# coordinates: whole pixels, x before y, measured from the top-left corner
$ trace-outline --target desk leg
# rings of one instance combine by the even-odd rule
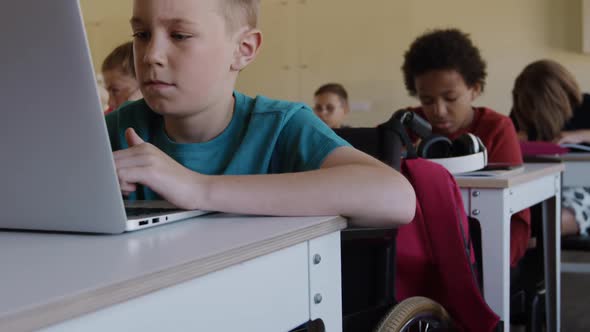
[[[341,264],[340,233],[336,232],[331,234],[315,239],[309,241],[308,253],[309,261],[309,280],[310,290],[309,296],[310,320],[322,319],[326,332],[342,332],[342,306],[341,283]]]
[[[561,240],[560,236],[561,216],[561,210],[560,193],[558,192],[555,196],[543,202],[543,218],[542,222],[543,228],[544,254],[544,265],[546,292],[546,317],[547,331],[552,332],[556,332],[560,331],[560,301],[561,297],[560,293],[561,289],[560,276],[560,263],[561,259],[560,254]]]
[[[508,193],[506,189],[471,189],[470,194],[470,216],[479,220],[482,232],[482,261],[484,292],[484,296],[488,304],[500,317],[504,322],[504,331],[509,332],[510,325],[510,215],[508,204]]]

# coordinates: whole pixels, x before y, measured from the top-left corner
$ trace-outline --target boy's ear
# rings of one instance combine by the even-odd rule
[[[231,65],[231,69],[237,71],[243,70],[246,66],[254,60],[259,50],[262,43],[262,34],[260,30],[256,29],[249,29],[242,33],[238,40],[237,48],[235,54],[233,63]]]
[[[476,83],[472,86],[471,91],[472,89],[471,94],[472,94],[471,97],[472,101],[474,100],[481,95],[481,85],[480,83]]]
[[[348,114],[350,111],[350,106],[348,100],[345,100],[340,97],[339,96],[340,102],[341,102],[344,113],[344,114]]]

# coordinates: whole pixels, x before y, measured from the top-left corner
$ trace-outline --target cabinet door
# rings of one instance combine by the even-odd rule
[[[259,26],[263,33],[263,40],[262,47],[255,61],[239,74],[237,85],[238,90],[252,96],[259,94],[278,99],[297,100],[299,95],[297,80],[298,76],[296,63],[297,59],[297,41],[295,23],[294,2],[286,0],[265,0],[261,2]]]
[[[391,114],[395,106],[394,97],[400,91],[405,95],[402,76],[399,66],[404,49],[399,48],[400,41],[408,39],[408,30],[398,28],[409,25],[410,18],[407,14],[410,1],[373,0],[359,1],[325,0],[297,0],[297,22],[299,39],[300,85],[301,97],[304,101],[311,102],[315,90],[322,84],[329,82],[342,83],[349,92],[352,112],[348,118],[360,126],[366,122],[370,125]],[[372,111],[367,114],[361,111]]]

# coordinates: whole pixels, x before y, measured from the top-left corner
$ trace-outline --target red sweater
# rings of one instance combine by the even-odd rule
[[[523,161],[518,138],[513,124],[509,117],[500,114],[490,109],[481,107],[482,108],[474,108],[474,117],[470,126],[449,136],[451,141],[466,133],[471,133],[479,137],[487,149],[489,162],[503,162],[521,164]],[[510,247],[511,265],[513,266],[521,259],[527,249],[530,236],[530,211],[526,209],[513,215],[511,219],[511,249]],[[421,117],[425,118],[424,111],[420,108],[416,108],[412,110],[418,113]],[[437,134],[436,130],[434,127],[433,132]]]

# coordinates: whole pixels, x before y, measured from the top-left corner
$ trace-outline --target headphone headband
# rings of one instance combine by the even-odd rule
[[[487,165],[487,151],[480,138],[470,133],[464,135],[453,141],[444,136],[432,134],[432,127],[427,121],[411,110],[403,109],[396,112],[390,121],[397,121],[401,125],[400,137],[407,138],[406,127],[422,139],[417,151],[418,156],[439,164],[446,168],[452,174],[464,173],[481,169]],[[409,151],[414,151],[414,147],[409,143],[404,142]]]

